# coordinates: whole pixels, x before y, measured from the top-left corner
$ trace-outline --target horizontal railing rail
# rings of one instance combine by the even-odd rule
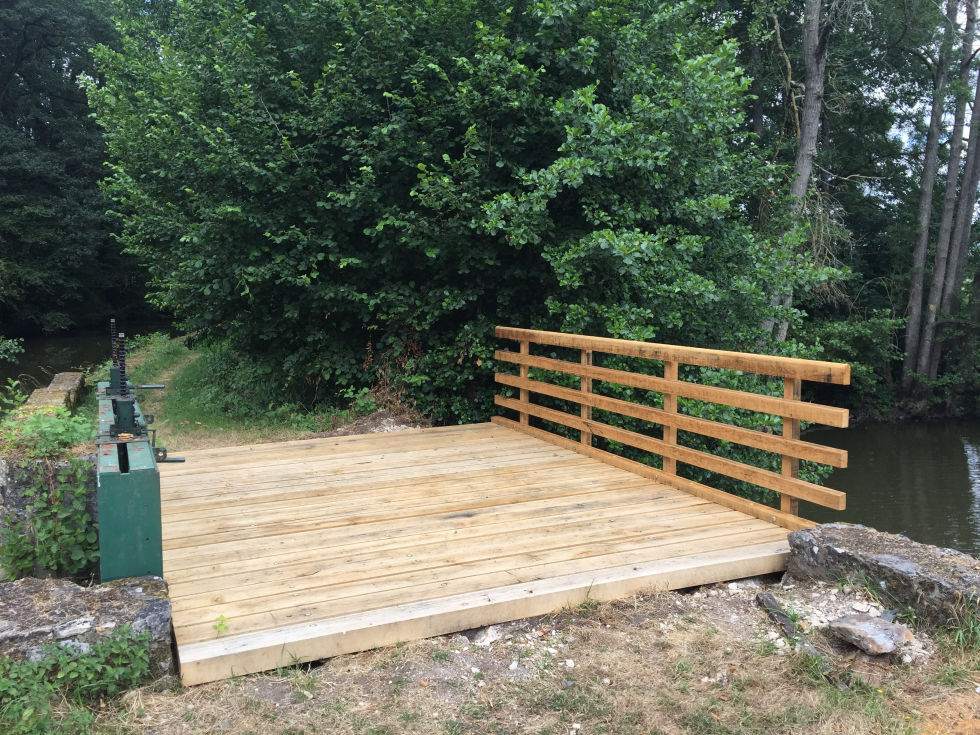
[[[798,517],[800,499],[842,511],[845,506],[845,493],[799,479],[799,462],[804,460],[841,468],[847,466],[847,452],[800,439],[800,424],[804,421],[836,427],[848,426],[848,410],[801,400],[802,380],[848,385],[851,368],[845,364],[505,327],[496,328],[496,337],[518,342],[520,351],[496,350],[495,360],[518,366],[518,374],[496,373],[496,382],[502,386],[517,389],[517,398],[497,394],[495,404],[518,414],[518,421],[495,416],[494,422],[507,425],[601,459],[790,528],[812,525]],[[681,365],[722,369],[783,379],[783,396],[771,396],[681,380]],[[781,435],[680,413],[677,399],[682,398],[776,416],[782,421]],[[781,503],[778,510],[679,476],[678,462],[779,493]],[[679,443],[678,430],[779,455],[779,473]],[[597,353],[662,362],[661,375],[601,367],[594,364]],[[595,381],[659,393],[662,408],[593,392]],[[661,457],[662,470],[631,460],[595,446],[595,436]],[[593,419],[594,409],[632,418],[662,427],[659,438]],[[530,378],[530,369],[580,378],[577,389]],[[580,354],[577,361],[530,354],[532,345],[577,350]],[[579,442],[532,425],[531,417],[579,432]],[[532,401],[532,396],[542,396],[579,405],[578,415]]]

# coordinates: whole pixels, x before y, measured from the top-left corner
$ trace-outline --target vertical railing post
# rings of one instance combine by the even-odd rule
[[[783,417],[782,422],[782,436],[787,439],[800,440],[800,420]],[[784,398],[790,400],[801,400],[801,379],[786,377],[784,381]],[[781,466],[781,474],[788,477],[799,478],[800,459],[782,455]],[[780,509],[784,512],[799,516],[799,499],[783,494],[780,499]]]
[[[677,381],[679,373],[677,361],[664,361],[664,380]],[[663,407],[665,412],[672,414],[677,412],[677,398],[676,394],[665,392],[663,398]],[[663,427],[663,442],[675,446],[677,442],[677,427],[665,425]],[[662,459],[664,472],[671,475],[677,475],[676,459],[664,456]]]
[[[592,393],[592,378],[583,376],[581,378],[580,390],[583,394],[583,401],[581,404],[581,418],[585,421],[592,421],[592,407],[588,405],[584,402],[585,396]],[[593,354],[591,350],[581,349],[581,364],[587,367],[592,365],[593,359]],[[582,429],[580,437],[581,443],[588,446],[592,446],[592,432],[587,429]]]
[[[520,354],[525,356],[530,354],[530,344],[529,340],[520,340]],[[522,404],[529,404],[529,390],[526,388],[521,388],[519,394],[519,399]],[[520,364],[520,376],[522,380],[529,380],[529,366],[526,364]],[[529,425],[529,416],[526,410],[520,411],[520,423],[523,425]]]

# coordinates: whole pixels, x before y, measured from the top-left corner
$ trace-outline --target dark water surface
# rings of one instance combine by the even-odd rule
[[[917,541],[954,548],[980,557],[980,420],[889,424],[873,424],[845,430],[824,430],[807,432],[807,440],[849,450],[849,468],[834,471],[826,485],[847,492],[847,509],[841,513],[801,502],[801,515],[819,522],[838,520],[869,525],[884,531],[901,533]]]
[[[19,355],[16,363],[0,362],[0,385],[5,385],[8,378],[19,379],[26,393],[41,384],[46,386],[55,373],[95,364],[106,360],[109,356],[110,348],[107,328],[104,332],[79,332],[68,335],[29,337],[24,340],[24,352]]]
[[[24,352],[18,355],[16,363],[0,362],[0,386],[5,386],[8,378],[19,379],[26,393],[40,386],[46,386],[55,373],[96,365],[109,359],[110,353],[108,322],[104,330],[80,330],[64,335],[28,337],[24,339]],[[153,332],[169,332],[170,326],[164,323],[136,325],[120,324],[120,328],[130,334],[149,334]]]

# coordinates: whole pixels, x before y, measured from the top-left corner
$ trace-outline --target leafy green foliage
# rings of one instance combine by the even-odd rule
[[[114,42],[108,0],[15,0],[0,7],[0,211],[0,323],[8,333],[16,329],[57,331],[140,297],[139,280],[125,279],[124,270],[134,268],[133,259],[120,257],[118,246],[111,239],[113,227],[98,187],[104,155],[101,131],[91,118],[80,78],[95,79],[90,46]],[[0,338],[0,360],[10,356],[10,344]]]
[[[25,417],[10,417],[0,425],[0,453],[9,456],[23,457],[28,460],[38,460],[62,457],[74,445],[92,439],[94,435],[94,426],[91,418],[79,415],[72,415],[66,408],[58,408],[30,414]]]
[[[104,85],[88,87],[113,160],[105,186],[124,222],[123,243],[151,268],[154,302],[225,342],[273,401],[307,405],[381,383],[401,392],[437,422],[480,420],[490,412],[492,325],[505,323],[734,348],[757,346],[762,321],[774,315],[768,295],[785,284],[807,289],[830,273],[794,256],[794,244],[747,215],[776,172],[752,152],[741,111],[749,88],[726,32],[727,19],[697,3],[605,2],[510,4],[493,0],[435,0],[422,4],[393,0],[366,5],[348,0],[295,0],[289,3],[188,0],[178,4],[122,3],[120,51],[97,50]]]
[[[0,362],[7,361],[12,361],[23,351],[22,340],[0,337]]]
[[[46,646],[42,660],[16,662],[9,659],[0,659],[0,723],[8,735],[46,735],[53,733],[80,735],[90,732],[95,719],[84,705],[140,685],[149,675],[148,633],[137,635],[127,628],[122,628],[84,654],[63,646]]]
[[[87,461],[73,458],[69,461],[57,463],[48,462],[32,467],[33,484],[23,490],[23,496],[30,499],[26,509],[26,520],[20,520],[12,514],[4,517],[0,533],[0,564],[11,580],[44,570],[64,575],[74,575],[90,567],[99,557],[98,533],[87,508],[87,501],[93,478],[93,466]]]
[[[0,387],[0,420],[2,420],[8,413],[22,404],[27,400],[28,394],[23,391],[20,381],[8,378],[6,384]]]

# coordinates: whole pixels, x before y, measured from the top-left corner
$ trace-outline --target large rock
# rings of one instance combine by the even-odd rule
[[[884,603],[892,607],[912,607],[920,617],[934,625],[942,625],[969,612],[976,613],[980,588],[980,560],[957,551],[919,543],[899,535],[884,533],[859,525],[833,523],[796,531],[788,535],[792,551],[787,570],[790,575],[799,579],[813,578],[830,581],[846,580],[856,586],[873,586]]]
[[[830,622],[828,627],[832,633],[872,655],[891,653],[901,646],[912,641],[915,637],[906,626],[886,621],[880,618],[861,613],[845,616]]]
[[[150,632],[149,646],[151,675],[161,676],[171,671],[173,664],[171,648],[171,610],[166,583],[159,577],[146,576],[120,580],[91,587],[81,587],[68,580],[26,578],[0,585],[0,657],[35,660],[44,655],[42,648],[48,644],[61,644],[80,652],[87,652],[91,646],[104,640],[122,626],[127,626],[135,633]]]

